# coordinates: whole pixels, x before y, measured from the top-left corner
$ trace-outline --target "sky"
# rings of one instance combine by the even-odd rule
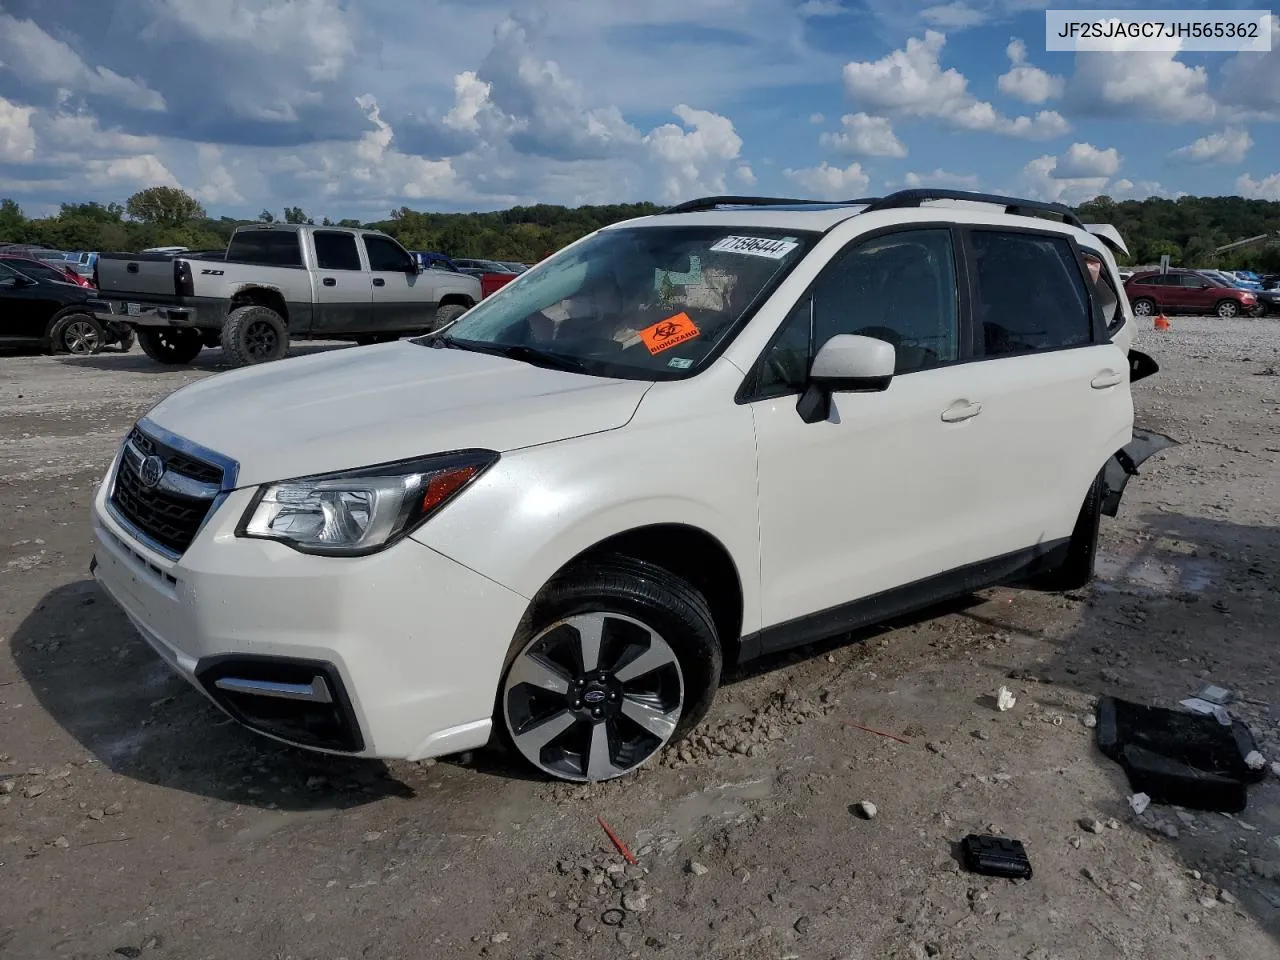
[[[1280,201],[1280,18],[1272,17],[1272,53],[1046,52],[1044,0],[336,0],[0,0],[0,197],[13,197],[30,216],[49,214],[63,201],[120,201],[147,185],[180,185],[216,216],[250,216],[298,205],[315,217],[380,219],[402,205],[421,210],[489,210],[534,203],[671,202],[722,192],[841,199],[924,185],[970,188],[1073,203],[1101,194],[1118,198],[1232,194]],[[1258,2],[1147,3],[1143,8],[1258,8]],[[1135,7],[1124,0],[1059,2],[1054,7]]]

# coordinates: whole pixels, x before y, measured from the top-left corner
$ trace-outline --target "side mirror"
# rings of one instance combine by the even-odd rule
[[[13,290],[19,287],[19,277],[6,277],[0,280],[0,289]]]
[[[870,337],[850,334],[838,334],[829,339],[819,350],[810,369],[807,387],[797,403],[797,411],[806,424],[829,419],[831,394],[838,392],[879,392],[887,389],[894,374],[896,362],[896,350],[889,342]]]
[[[415,258],[411,257],[405,271],[409,275],[419,275],[422,271],[422,264]]]

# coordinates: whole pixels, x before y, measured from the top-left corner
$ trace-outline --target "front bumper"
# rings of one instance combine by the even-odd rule
[[[489,740],[494,703],[504,659],[528,601],[408,537],[382,553],[356,559],[307,556],[275,543],[234,537],[234,529],[254,490],[234,490],[216,510],[182,557],[174,561],[134,539],[107,507],[108,480],[95,495],[92,522],[95,541],[94,577],[167,663],[234,718],[266,736],[303,747],[350,755],[415,760],[480,747]]]

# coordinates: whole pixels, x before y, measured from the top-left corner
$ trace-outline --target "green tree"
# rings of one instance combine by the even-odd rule
[[[276,219],[273,213],[269,210],[264,208],[258,217],[258,222],[269,223],[274,223]]]
[[[27,239],[28,227],[28,222],[18,203],[10,198],[0,199],[0,242],[23,242]]]
[[[285,222],[289,224],[313,224],[314,222],[301,208],[296,207],[286,207],[284,213]]]
[[[162,186],[145,189],[136,193],[127,200],[125,208],[131,218],[144,223],[164,227],[182,226],[194,220],[202,220],[206,218],[205,210],[195,199],[179,188]]]

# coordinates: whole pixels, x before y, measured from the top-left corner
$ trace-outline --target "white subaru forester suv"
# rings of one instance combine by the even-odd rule
[[[1126,479],[1146,456],[1172,441],[1134,429],[1130,382],[1157,367],[1130,347],[1134,326],[1111,250],[1124,248],[1113,227],[1083,225],[1066,207],[985,195],[921,190],[838,204],[736,197],[708,198],[597,231],[542,262],[437,334],[227,372],[180,389],[152,408],[129,433],[94,500],[95,576],[162,657],[238,722],[283,742],[340,754],[416,760],[481,747],[497,732],[527,761],[555,779],[596,781],[627,774],[689,731],[710,709],[724,666],[828,637],[997,583],[1023,582],[1058,590],[1091,578],[1100,513],[1114,514]]]

